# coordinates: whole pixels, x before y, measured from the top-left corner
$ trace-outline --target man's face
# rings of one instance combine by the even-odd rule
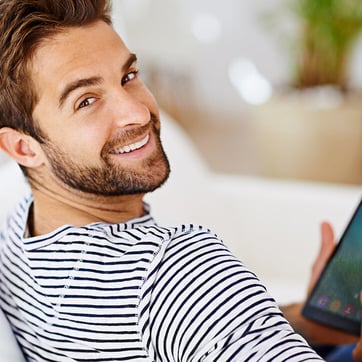
[[[86,27],[69,28],[62,33],[44,41],[37,50],[31,64],[31,73],[39,100],[34,108],[33,117],[47,138],[47,142],[41,146],[44,152],[49,173],[68,188],[99,195],[119,195],[149,192],[160,186],[167,178],[169,173],[169,165],[160,143],[159,134],[160,125],[157,106],[154,98],[137,76],[136,58],[129,51],[113,29],[103,22],[98,22]]]

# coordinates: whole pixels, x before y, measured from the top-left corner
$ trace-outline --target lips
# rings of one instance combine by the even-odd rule
[[[122,154],[129,153],[133,151],[137,150],[141,148],[148,143],[150,136],[148,133],[144,138],[139,141],[122,147],[112,152],[114,154]]]

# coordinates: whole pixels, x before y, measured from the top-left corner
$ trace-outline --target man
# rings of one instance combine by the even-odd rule
[[[159,139],[160,125],[156,102],[137,75],[136,59],[111,27],[107,0],[1,0],[0,5],[0,51],[2,55],[0,74],[0,148],[21,165],[33,192],[19,206],[16,213],[8,218],[6,226],[1,232],[0,301],[25,356],[28,361],[309,361],[320,359],[301,337],[294,332],[257,278],[234,257],[216,236],[204,228],[187,225],[172,227],[158,226],[149,214],[149,207],[142,202],[144,194],[160,187],[168,178],[169,166]]]

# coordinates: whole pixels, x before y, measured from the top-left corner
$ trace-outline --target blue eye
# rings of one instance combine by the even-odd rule
[[[121,84],[124,85],[130,81],[131,81],[137,77],[138,71],[139,70],[134,70],[136,71],[132,71],[128,73],[127,74],[123,79],[122,78]]]
[[[96,101],[95,97],[88,97],[79,104],[78,109],[84,108],[90,105]]]

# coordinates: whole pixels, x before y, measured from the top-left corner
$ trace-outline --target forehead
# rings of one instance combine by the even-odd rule
[[[57,34],[44,40],[35,51],[30,66],[30,71],[31,77],[37,89],[36,90],[40,97],[43,90],[50,91],[49,86],[52,85],[59,90],[68,82],[78,78],[93,76],[99,72],[111,71],[116,68],[120,70],[120,64],[129,56],[129,52],[122,40],[111,26],[101,21],[99,21],[87,26],[68,28]]]

